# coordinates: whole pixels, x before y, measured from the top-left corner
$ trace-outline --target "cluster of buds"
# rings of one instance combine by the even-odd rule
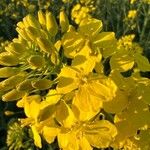
[[[38,18],[36,18],[30,14],[25,17],[22,21],[18,23],[16,29],[19,34],[17,39],[16,37],[10,44],[8,44],[0,55],[0,63],[3,67],[0,70],[0,78],[4,78],[0,83],[0,91],[3,95],[2,99],[5,101],[10,101],[19,99],[23,97],[27,93],[31,93],[35,91],[48,89],[56,82],[51,80],[52,76],[56,74],[56,69],[58,70],[59,66],[61,66],[59,51],[61,47],[61,43],[57,36],[59,33],[63,33],[67,31],[69,27],[69,21],[63,9],[60,14],[59,26],[55,18],[51,12],[44,13],[41,11],[38,12]]]

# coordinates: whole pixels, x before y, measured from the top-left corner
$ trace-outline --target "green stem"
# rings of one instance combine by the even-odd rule
[[[147,25],[149,20],[150,14],[150,5],[148,8],[148,11],[146,15],[145,16],[143,27],[140,35],[140,43],[142,41],[146,30]],[[146,13],[145,10],[145,8],[143,8],[145,13]]]

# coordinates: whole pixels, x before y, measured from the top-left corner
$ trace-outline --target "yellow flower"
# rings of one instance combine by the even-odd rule
[[[57,137],[59,147],[63,149],[64,150],[80,150],[78,149],[85,150],[92,150],[92,146],[99,148],[102,147],[104,148],[111,144],[109,143],[113,140],[117,133],[115,126],[108,121],[104,120],[93,122],[92,123],[88,122],[81,122],[75,118],[75,115],[71,108],[64,102],[62,101],[61,100],[56,109],[56,119],[60,125],[61,126],[53,126],[49,125],[44,127],[42,132],[44,137],[47,141],[48,143],[52,143],[53,142],[55,137]],[[64,113],[61,112],[63,111]]]
[[[51,126],[54,125],[53,115],[55,111],[55,105],[60,99],[60,95],[55,95],[57,91],[53,90],[49,92],[48,95],[44,101],[40,101],[42,100],[40,96],[38,95],[29,96],[25,96],[21,99],[23,100],[18,101],[17,106],[22,107],[24,107],[24,111],[27,118],[23,119],[21,119],[21,125],[23,126],[27,126],[27,125],[31,126],[32,131],[33,133],[34,143],[37,147],[41,148],[42,147],[41,143],[41,139],[40,135],[43,131],[44,126],[51,125]]]
[[[86,58],[87,57],[81,57],[84,55],[77,55],[72,62],[72,66],[71,67],[67,66],[61,69],[61,71],[58,77],[58,84],[56,88],[58,92],[59,93],[63,94],[67,94],[73,91],[75,91],[75,96],[72,103],[74,107],[74,111],[76,111],[77,117],[81,120],[88,120],[90,119],[97,114],[100,110],[104,101],[108,101],[112,100],[116,93],[117,89],[117,88],[113,81],[110,79],[101,75],[96,74],[92,72],[95,66],[95,58],[90,57]],[[87,51],[84,51],[84,50],[88,50],[86,46],[83,50],[83,51],[84,53],[85,55]],[[83,108],[84,105],[87,106]],[[82,51],[81,49],[80,54]]]
[[[99,20],[91,18],[93,19],[90,19],[89,18],[87,19],[82,20],[77,30],[78,31],[69,31],[63,36],[62,43],[64,50],[65,55],[69,58],[74,58],[83,47],[87,44],[91,48],[91,52],[89,53],[95,54],[101,51],[105,53],[105,51],[108,51],[109,54],[113,53],[114,48],[115,46],[116,40],[113,32],[103,32],[99,33],[102,29],[102,22]]]
[[[146,57],[141,55],[141,54],[143,50],[137,43],[132,42],[134,35],[129,35],[122,37],[118,42],[118,48],[114,54],[111,58],[110,61],[111,69],[114,70],[122,71],[123,72],[133,68],[135,64],[138,69],[142,71],[150,71],[150,64],[147,58]]]
[[[86,18],[90,18],[91,17],[89,13],[90,13],[90,9],[87,7],[79,5],[81,4],[76,4],[73,8],[71,14],[72,18],[74,19],[77,24],[79,24],[82,20]]]
[[[130,0],[130,4],[132,4],[136,2],[138,0]]]
[[[127,17],[129,18],[127,19],[135,19],[135,18],[137,15],[137,11],[135,10],[130,10],[128,13]]]

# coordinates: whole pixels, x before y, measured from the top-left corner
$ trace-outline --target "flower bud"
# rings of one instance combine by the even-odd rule
[[[7,110],[3,113],[7,116],[11,116],[15,114],[15,112]]]
[[[56,65],[60,64],[59,63],[58,54],[56,52],[52,52],[51,57],[50,55],[51,59],[51,62]]]
[[[13,55],[8,52],[2,52],[0,55],[0,65],[9,66],[14,66],[19,64],[19,59]]]
[[[19,91],[18,91],[15,89],[12,90],[8,92],[2,96],[2,100],[7,102],[8,101],[13,101],[18,100],[24,96],[25,94],[25,92]]]
[[[37,38],[37,42],[41,50],[47,53],[52,53],[50,52],[55,51],[55,48],[52,42],[44,38],[40,37],[41,38]]]
[[[20,69],[15,67],[2,67],[4,68],[0,68],[0,78],[7,78],[15,75],[19,73],[20,71]]]
[[[30,58],[28,60],[29,63],[32,67],[37,68],[42,68],[45,64],[45,60],[42,56],[38,55],[34,55],[30,56]]]
[[[20,21],[20,22],[17,23],[17,25],[19,28],[24,29],[25,27],[24,23]]]
[[[17,27],[16,30],[22,38],[28,41],[30,41],[31,40],[27,34],[25,30],[26,29],[21,29]]]
[[[65,12],[64,11],[63,9],[60,13],[59,20],[60,18],[59,22],[60,20],[61,31],[62,33],[67,32],[67,31],[69,27],[69,21],[67,16]]]
[[[32,26],[32,27],[40,29],[41,27],[39,23],[35,17],[30,14],[26,16],[26,18],[30,26]]]
[[[26,28],[30,26],[29,21],[28,23],[27,17],[24,17],[23,19],[23,23],[25,27]]]
[[[36,41],[36,38],[39,37],[40,37],[40,33],[38,29],[31,26],[27,28],[24,30],[28,33],[27,34],[32,41]]]
[[[41,80],[34,81],[32,82],[32,86],[37,89],[42,90],[49,89],[52,85],[52,81],[51,81],[47,79],[39,79]]]
[[[12,76],[5,80],[1,82],[4,87],[12,87],[13,88],[14,87],[25,79],[25,74],[23,73],[19,73],[19,74]]]
[[[43,28],[46,28],[46,19],[44,14],[41,10],[39,11],[38,12],[38,19],[40,23]]]
[[[7,85],[7,87],[2,84],[4,83],[0,82],[0,96],[1,96],[7,91],[11,90],[12,88],[12,86],[8,87]]]
[[[46,27],[52,37],[55,37],[58,31],[58,26],[55,18],[51,12],[46,12]]]
[[[13,42],[6,47],[5,48],[7,51],[17,56],[21,56],[22,55],[26,52],[26,48],[21,44],[19,43]]]
[[[31,82],[35,79],[27,79],[25,80],[19,84],[17,86],[17,90],[20,91],[29,91],[33,89]]]

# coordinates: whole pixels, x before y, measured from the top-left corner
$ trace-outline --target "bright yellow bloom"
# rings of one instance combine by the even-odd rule
[[[65,55],[69,58],[74,58],[83,47],[87,44],[88,44],[91,49],[91,54],[97,54],[97,52],[101,52],[100,51],[105,54],[105,51],[109,51],[107,52],[111,54],[112,52],[112,50],[115,46],[116,40],[113,32],[103,32],[99,33],[102,29],[102,22],[99,20],[95,19],[91,18],[93,19],[88,19],[82,20],[77,31],[68,31],[64,36],[62,40],[62,43],[64,50]]]
[[[117,132],[116,128],[108,121],[104,120],[93,122],[92,124],[89,122],[81,122],[75,118],[75,116],[73,112],[69,106],[65,103],[61,101],[56,109],[56,120],[59,122],[60,126],[45,126],[43,129],[43,135],[45,139],[46,139],[48,143],[52,143],[53,139],[57,136],[59,148],[60,147],[64,150],[80,150],[78,149],[84,150],[88,149],[87,150],[91,149],[92,150],[92,146],[99,148],[100,147],[107,147],[114,138],[116,136]],[[58,110],[59,114],[57,116],[57,112]],[[61,112],[63,111],[64,113]]]
[[[136,2],[138,0],[130,0],[130,4],[132,4]]]
[[[122,38],[118,41],[118,49],[112,56],[110,60],[111,69],[114,70],[122,71],[123,72],[133,68],[135,64],[138,69],[142,71],[149,71],[150,69],[150,64],[147,58],[146,57],[141,55],[141,54],[143,50],[139,45],[133,42],[132,41],[134,37],[134,35],[128,35]]]
[[[128,19],[134,19],[136,17],[137,13],[137,11],[135,10],[130,10],[128,13],[128,17],[127,15]]]
[[[58,84],[56,90],[57,88],[58,93],[65,94],[75,91],[75,96],[73,99],[74,111],[76,111],[77,117],[81,120],[88,120],[97,114],[100,110],[104,101],[111,101],[116,94],[117,88],[113,81],[109,78],[96,74],[92,73],[93,70],[95,66],[95,62],[94,58],[90,57],[88,59],[81,56],[84,56],[82,55],[77,55],[73,61],[71,67],[67,67],[67,66],[63,68],[62,69],[58,77]],[[83,50],[79,51],[82,52],[82,51]],[[87,50],[89,49],[84,49]],[[84,108],[82,107],[85,106]]]
[[[90,13],[90,9],[87,7],[79,5],[81,4],[76,4],[73,8],[71,14],[72,18],[74,19],[77,24],[79,24],[82,20],[86,18],[90,18],[91,17],[89,13]]]

